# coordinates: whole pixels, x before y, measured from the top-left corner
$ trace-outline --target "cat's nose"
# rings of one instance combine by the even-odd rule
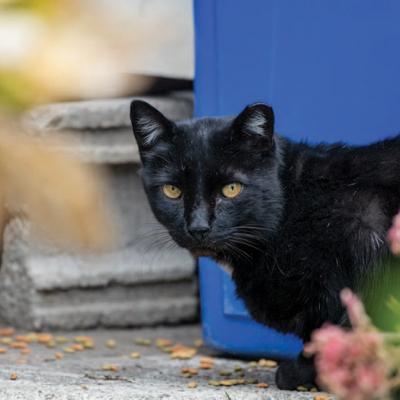
[[[205,225],[198,225],[196,226],[190,226],[188,227],[188,231],[191,236],[198,241],[203,241],[207,236],[210,230],[210,227]]]

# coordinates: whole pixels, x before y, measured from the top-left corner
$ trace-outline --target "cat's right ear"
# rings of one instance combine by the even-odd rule
[[[168,135],[173,128],[173,123],[169,120],[160,112],[155,108],[146,102],[138,100],[134,100],[131,104],[130,109],[130,117],[134,134],[139,148],[141,151],[150,149],[155,144],[164,136]]]

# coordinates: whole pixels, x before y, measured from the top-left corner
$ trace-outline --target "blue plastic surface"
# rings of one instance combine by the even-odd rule
[[[196,60],[195,87],[195,110],[197,116],[235,114],[249,103],[263,101],[273,105],[276,115],[276,130],[295,140],[306,139],[311,142],[326,142],[345,141],[352,144],[364,144],[400,132],[400,0],[340,0],[332,1],[310,0],[305,1],[277,0],[195,0]],[[250,355],[293,355],[299,350],[295,343],[286,337],[276,346],[281,336],[257,325],[246,316],[242,304],[237,304],[228,278],[211,262],[201,259],[200,264],[201,299],[205,341],[220,349]]]
[[[284,335],[255,322],[250,318],[244,304],[236,297],[234,284],[228,274],[219,267],[215,262],[208,258],[200,258],[199,265],[201,306],[202,310],[203,338],[206,343],[220,350],[250,357],[258,357],[289,358],[298,354],[302,348],[302,342],[293,335]]]

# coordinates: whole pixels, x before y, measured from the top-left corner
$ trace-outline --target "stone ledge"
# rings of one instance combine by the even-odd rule
[[[129,106],[132,100],[143,100],[148,102],[165,114],[169,119],[176,120],[190,118],[193,114],[193,98],[188,94],[173,93],[167,96],[144,96],[138,97],[97,100],[55,103],[34,108],[25,117],[25,122],[36,131],[43,134],[47,131],[74,130],[81,130],[85,129],[96,130],[112,129],[131,126],[129,115]]]
[[[184,94],[172,94],[166,97],[158,96],[147,96],[132,98],[127,98],[59,103],[36,107],[25,115],[23,122],[28,132],[39,137],[47,135],[58,135],[62,134],[73,139],[70,145],[60,149],[72,153],[84,161],[98,163],[119,164],[132,162],[136,163],[140,161],[136,144],[132,133],[129,115],[129,105],[133,99],[140,99],[148,102],[165,114],[169,119],[178,120],[191,118],[193,114],[193,100],[190,93]]]

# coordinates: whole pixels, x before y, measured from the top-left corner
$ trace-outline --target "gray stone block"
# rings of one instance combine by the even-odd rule
[[[80,255],[63,252],[43,242],[38,242],[31,237],[28,224],[18,220],[11,221],[5,231],[2,265],[0,272],[0,318],[6,322],[28,329],[38,329],[53,328],[68,329],[102,326],[137,326],[193,320],[197,317],[198,305],[194,261],[186,251],[171,247],[171,242],[166,241],[167,234],[156,221],[151,212],[138,175],[139,161],[133,136],[129,127],[129,98],[108,100],[57,104],[35,108],[25,119],[25,123],[32,134],[40,137],[48,135],[73,135],[74,143],[68,147],[63,147],[61,151],[70,151],[86,160],[101,163],[108,171],[108,184],[114,207],[114,219],[119,241],[118,246],[112,252],[94,255]],[[190,117],[192,110],[191,97],[177,95],[165,98],[145,98],[173,119]]]
[[[132,133],[129,115],[129,105],[133,98],[99,100],[52,104],[35,108],[25,115],[24,123],[29,132],[37,136],[52,135],[62,135],[75,139],[69,145],[64,147],[64,151],[71,152],[85,161],[100,163],[117,164],[133,162],[139,162],[138,150]],[[158,97],[154,96],[136,98],[147,101],[173,120],[178,120],[191,118],[193,114],[193,100],[190,93],[184,94],[172,94],[166,97]]]
[[[174,323],[196,319],[197,310],[196,285],[194,274],[194,262],[186,252],[177,250],[157,254],[155,250],[146,253],[138,247],[131,246],[100,255],[77,255],[59,252],[52,248],[39,243],[30,237],[29,223],[19,220],[13,220],[5,229],[3,263],[0,273],[0,314],[3,320],[14,325],[28,329],[60,328],[64,329],[85,328],[104,326],[132,326],[151,325],[159,323]]]
[[[86,130],[111,129],[131,126],[129,116],[129,108],[130,102],[134,99],[140,99],[148,102],[165,114],[169,118],[173,120],[179,120],[189,118],[193,115],[193,100],[191,94],[185,94],[173,93],[167,96],[145,96],[139,97],[97,100],[57,103],[37,107],[31,110],[26,116],[26,122],[42,133],[55,130]]]

